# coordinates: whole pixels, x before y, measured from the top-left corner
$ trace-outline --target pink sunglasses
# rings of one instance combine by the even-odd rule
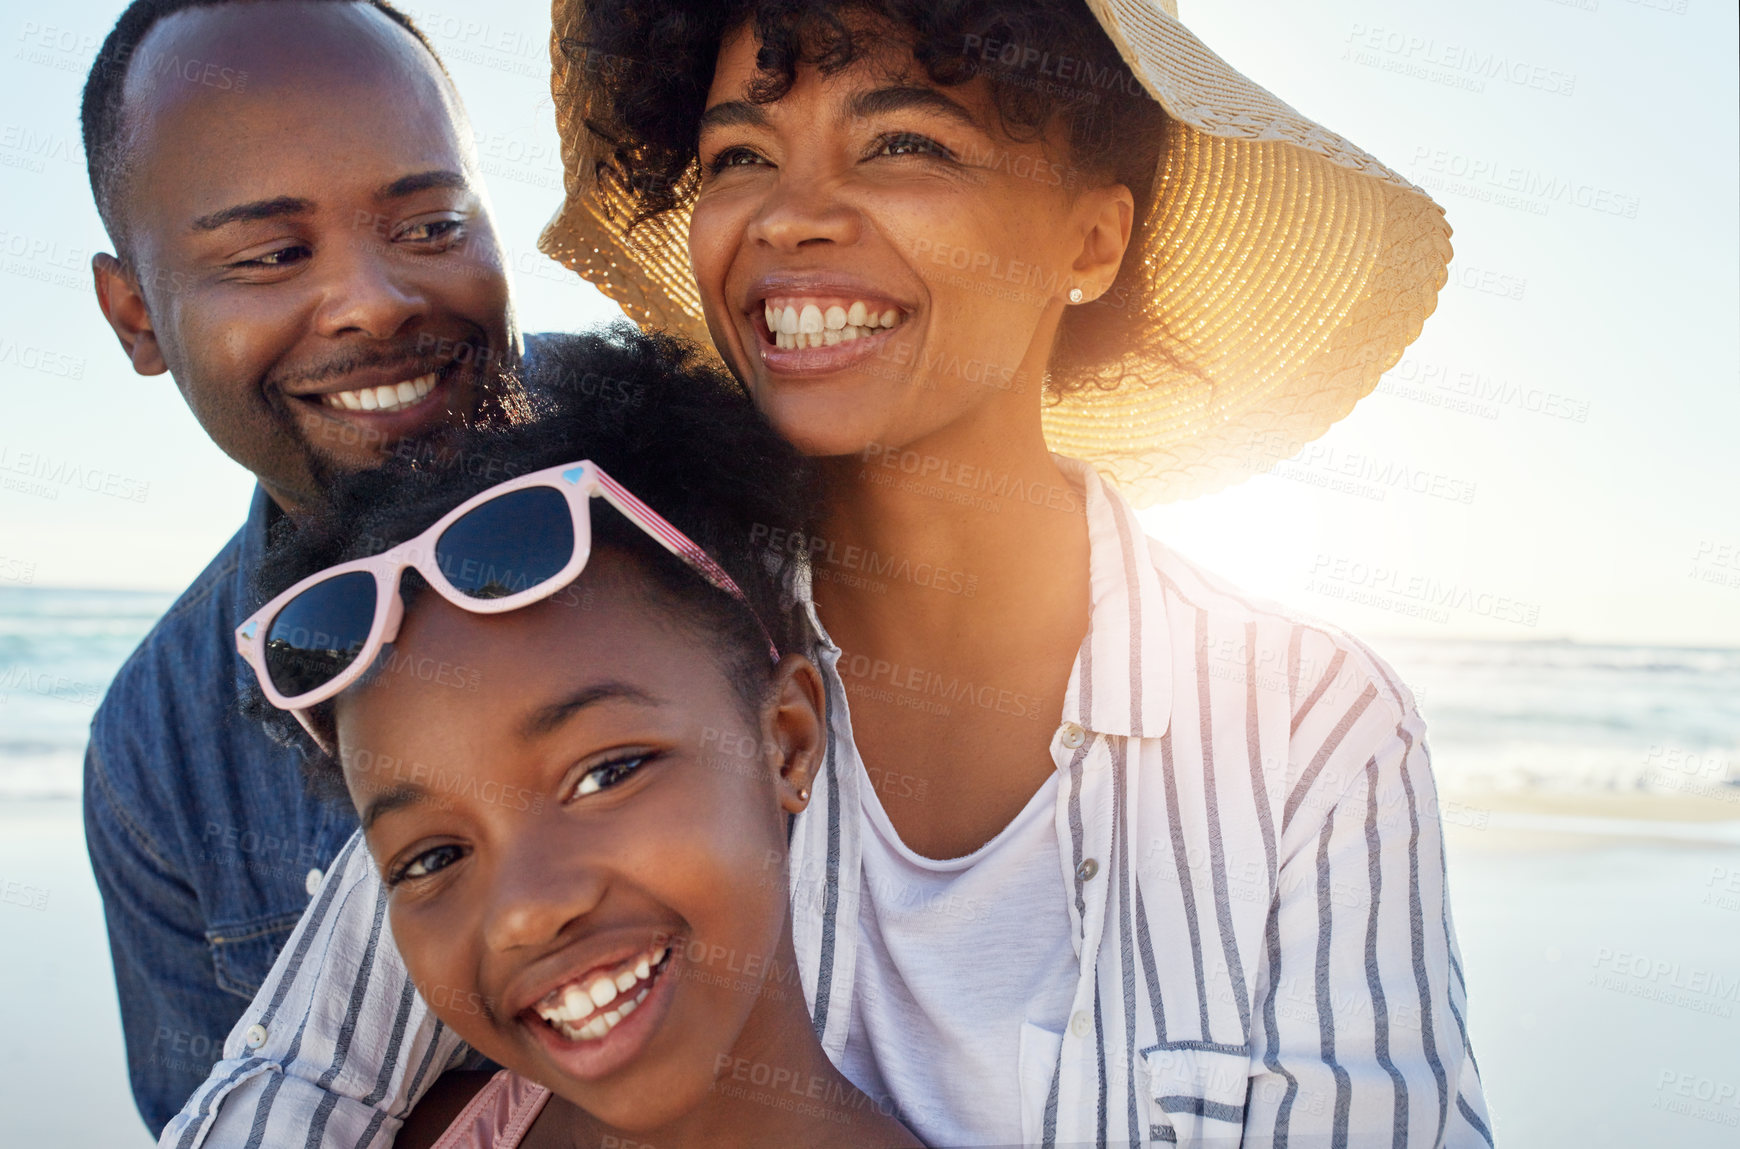
[[[415,569],[445,600],[472,613],[493,614],[516,610],[547,598],[572,582],[586,566],[591,550],[590,499],[601,496],[644,532],[710,582],[749,607],[747,597],[725,571],[694,542],[588,460],[538,471],[497,485],[461,503],[421,534],[377,555],[339,564],[303,579],[258,610],[236,629],[237,650],[255,672],[266,697],[276,707],[290,711],[323,749],[333,749],[307,716],[308,709],[339,694],[365,674],[383,646],[395,640],[404,615],[398,580],[406,569]],[[762,620],[756,617],[775,664],[779,651]]]

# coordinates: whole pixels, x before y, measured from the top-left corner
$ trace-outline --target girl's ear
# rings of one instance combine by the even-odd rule
[[[803,655],[790,654],[782,657],[762,719],[762,744],[766,749],[766,761],[775,774],[781,806],[788,813],[797,814],[807,806],[814,777],[821,767],[827,740],[825,690],[819,670]]]

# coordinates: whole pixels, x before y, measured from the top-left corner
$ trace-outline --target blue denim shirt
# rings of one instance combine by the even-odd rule
[[[251,581],[265,545],[268,516],[277,513],[263,489],[256,488],[247,522],[159,622],[122,667],[94,719],[85,770],[85,828],[92,866],[102,894],[120,1002],[132,1089],[141,1115],[156,1134],[221,1057],[224,1039],[260,984],[310,899],[311,890],[358,823],[349,803],[317,800],[303,789],[299,752],[275,743],[239,709],[240,688],[253,675],[235,651],[233,631],[252,608]]]

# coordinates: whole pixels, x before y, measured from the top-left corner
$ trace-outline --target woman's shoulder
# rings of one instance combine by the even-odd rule
[[[1150,536],[1146,539],[1149,557],[1159,580],[1168,619],[1174,625],[1173,646],[1175,657],[1207,662],[1209,676],[1242,684],[1254,673],[1259,689],[1285,689],[1299,705],[1333,685],[1338,692],[1351,686],[1355,695],[1371,689],[1373,700],[1397,720],[1416,709],[1415,697],[1396,670],[1365,642],[1336,625],[1285,604],[1251,594]],[[1189,641],[1198,626],[1204,631]]]

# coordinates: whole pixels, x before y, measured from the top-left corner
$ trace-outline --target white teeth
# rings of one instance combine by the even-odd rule
[[[638,979],[636,973],[632,970],[624,970],[616,976],[614,983],[618,992],[626,992]]]
[[[637,1007],[639,1003],[639,997],[623,1003],[617,1012],[621,1018],[625,1018],[631,1014]]]
[[[621,1011],[612,1009],[603,1015],[607,1028],[614,1028],[621,1020]]]
[[[650,965],[647,958],[643,957],[636,963],[633,973],[636,980],[642,980],[648,977],[650,970]]]
[[[418,402],[433,390],[437,374],[432,372],[413,379],[391,384],[323,395],[321,399],[330,408],[348,410],[397,410]]]
[[[610,1004],[617,997],[618,992],[613,982],[608,978],[599,978],[588,987],[587,992],[596,1006],[601,1008]]]
[[[831,303],[825,307],[818,302],[778,305],[764,300],[764,316],[772,340],[780,349],[800,349],[830,346],[863,338],[880,330],[897,326],[903,319],[898,309],[875,310],[866,301],[858,300],[846,305]]]

